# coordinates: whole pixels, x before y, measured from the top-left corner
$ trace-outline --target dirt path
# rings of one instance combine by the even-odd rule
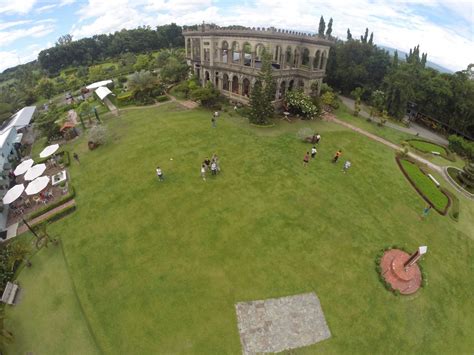
[[[179,100],[175,97],[169,94],[165,95],[171,100],[163,102],[158,102],[152,105],[127,107],[120,109],[120,111],[137,110],[151,108],[157,107],[168,104],[174,102],[175,102],[187,109],[193,109],[199,106],[196,102],[189,100]]]

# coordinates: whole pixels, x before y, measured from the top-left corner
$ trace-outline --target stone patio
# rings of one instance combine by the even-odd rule
[[[298,295],[279,298],[237,303],[236,307],[237,319],[243,354],[251,354],[277,352],[307,346],[329,338],[331,334],[326,322],[318,297],[312,293]]]

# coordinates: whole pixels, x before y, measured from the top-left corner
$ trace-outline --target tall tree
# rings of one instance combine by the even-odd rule
[[[366,43],[367,43],[368,36],[368,32],[369,32],[368,28],[366,28],[365,33],[363,36],[361,34],[361,42]]]
[[[331,17],[330,19],[327,27],[326,34],[327,37],[331,37],[332,31],[333,20]]]
[[[349,41],[353,39],[352,35],[349,28],[347,30],[347,40]]]
[[[368,43],[371,45],[373,45],[373,32],[371,32],[370,37]]]
[[[51,79],[44,77],[39,81],[37,86],[36,87],[37,94],[45,98],[49,99],[54,95],[55,91],[55,87],[54,83]]]
[[[67,35],[60,36],[55,44],[57,46],[61,46],[70,44],[72,41],[73,36],[69,34],[65,34]]]
[[[275,98],[276,84],[272,74],[271,55],[264,50],[262,61],[262,66],[258,74],[258,79],[253,88],[250,95],[250,104],[251,108],[250,113],[250,121],[253,123],[264,125],[269,123],[274,113],[274,107],[272,102]]]
[[[319,27],[318,32],[319,36],[324,37],[326,27],[324,18],[322,17],[324,16],[321,16],[319,24]]]
[[[395,50],[393,58],[392,66],[395,68],[397,67],[399,62],[398,56],[398,52],[399,51]]]

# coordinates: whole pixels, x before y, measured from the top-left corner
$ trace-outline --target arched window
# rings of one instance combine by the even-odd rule
[[[294,80],[292,80],[289,82],[288,91],[292,91],[294,86]]]
[[[205,83],[207,83],[210,79],[210,75],[208,71],[206,71],[205,74]]]
[[[226,63],[228,62],[229,46],[227,42],[228,41],[223,41],[221,47],[221,56],[222,60],[220,60],[224,63]]]
[[[295,48],[293,57],[294,61],[293,59],[293,65],[294,67],[298,67],[299,65],[299,58],[300,60],[299,56],[300,56],[299,52],[297,48]]]
[[[320,54],[321,56],[320,50],[316,50],[318,51],[316,52],[313,64],[313,69],[317,70],[319,68]]]
[[[262,61],[263,57],[263,54],[265,50],[265,46],[264,48],[263,44],[257,44],[255,47],[255,67],[257,68],[261,68]]]
[[[187,40],[187,56],[190,57],[191,55],[191,40],[189,37]]]
[[[285,96],[286,90],[286,82],[284,81],[282,81],[280,85],[279,96],[279,98],[283,98]]]
[[[273,61],[276,63],[280,63],[281,65],[282,50],[281,46],[277,45],[275,48]]]
[[[232,53],[231,58],[233,63],[240,63],[241,53],[240,46],[238,42],[234,41],[232,45]]]
[[[222,86],[224,91],[229,91],[229,78],[227,74],[224,74],[223,77],[223,84]]]
[[[238,78],[237,76],[233,76],[232,81],[232,93],[239,94],[239,85]]]
[[[286,64],[291,66],[292,50],[292,48],[291,47],[287,47],[285,55],[285,62]]]
[[[243,83],[243,90],[242,95],[248,97],[250,93],[250,81],[246,78],[244,78]]]
[[[323,70],[321,69],[325,68],[326,58],[326,53],[325,51],[322,53],[319,69]]]
[[[310,54],[308,49],[306,48],[304,48],[302,56],[302,66],[309,66],[310,62],[309,54]]]
[[[244,65],[247,66],[251,66],[252,54],[252,49],[251,45],[247,42],[243,44],[244,60]]]

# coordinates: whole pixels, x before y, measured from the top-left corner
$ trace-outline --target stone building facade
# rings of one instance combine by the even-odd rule
[[[253,86],[256,82],[259,70],[262,64],[262,53],[264,49],[271,54],[273,71],[277,86],[275,97],[276,102],[283,99],[286,92],[295,89],[303,89],[305,93],[320,89],[324,76],[330,47],[335,41],[314,35],[292,31],[278,30],[274,28],[264,29],[224,29],[203,25],[194,30],[184,29],[185,47],[188,63],[204,86],[210,81],[223,94],[233,101],[248,103],[248,99]]]

